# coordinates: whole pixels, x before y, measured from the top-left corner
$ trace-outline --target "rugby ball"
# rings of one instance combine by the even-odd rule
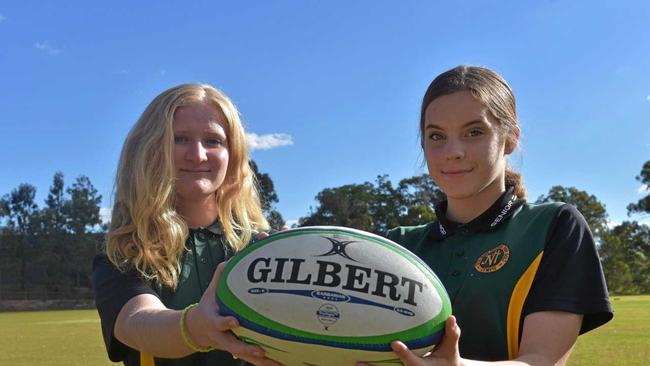
[[[442,337],[445,321],[451,313],[451,305],[445,289],[433,271],[414,254],[388,239],[363,231],[343,227],[323,226],[319,227],[303,227],[274,234],[251,244],[228,262],[217,286],[216,297],[220,313],[236,317],[241,325],[232,330],[241,340],[264,347],[267,357],[288,366],[297,365],[323,365],[352,366],[359,362],[380,365],[401,363],[390,347],[392,341],[401,340],[412,350],[421,355],[427,353]]]

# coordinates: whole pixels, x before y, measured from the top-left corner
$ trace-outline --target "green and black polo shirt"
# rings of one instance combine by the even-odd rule
[[[132,298],[141,294],[150,294],[158,297],[170,309],[180,310],[193,303],[198,302],[208,286],[219,263],[229,258],[232,254],[228,249],[219,224],[216,223],[207,228],[191,229],[186,244],[187,250],[182,259],[182,270],[176,291],[169,288],[149,283],[142,278],[136,270],[121,272],[110,263],[105,254],[96,256],[93,265],[93,283],[96,304],[101,320],[103,336],[109,357],[114,362],[122,361],[126,366],[204,366],[210,365],[237,366],[246,365],[244,361],[234,359],[230,353],[223,351],[214,351],[207,353],[195,353],[180,359],[168,359],[154,358],[129,347],[117,340],[113,334],[115,322],[122,307]]]
[[[457,224],[446,219],[446,201],[436,207],[437,220],[426,225],[395,228],[388,233],[388,238],[404,246],[415,253],[431,267],[443,283],[450,297],[454,314],[462,331],[459,346],[463,358],[491,361],[511,359],[517,357],[524,318],[529,314],[541,311],[560,311],[584,314],[581,334],[608,322],[613,315],[602,270],[592,235],[584,218],[573,206],[560,203],[530,204],[514,196],[510,187],[488,210],[468,224]]]

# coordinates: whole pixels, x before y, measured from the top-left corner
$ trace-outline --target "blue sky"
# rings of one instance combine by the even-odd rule
[[[102,206],[109,208],[117,158],[127,132],[151,99],[165,89],[183,82],[207,82],[225,91],[239,107],[248,131],[258,136],[252,156],[273,179],[281,202],[276,206],[288,221],[307,215],[315,205],[314,196],[324,188],[373,180],[379,174],[388,174],[393,181],[425,172],[417,140],[419,103],[428,83],[439,73],[461,63],[485,65],[503,74],[516,92],[524,146],[514,155],[513,166],[522,172],[533,200],[554,185],[574,186],[597,196],[606,206],[613,223],[628,219],[625,207],[648,193],[634,178],[650,155],[650,47],[649,36],[650,2],[540,1],[286,1],[219,2],[123,1],[102,2],[4,1],[0,4],[0,131],[0,196],[26,181],[38,187],[37,200],[42,206],[55,171],[63,171],[68,185],[79,175],[86,174],[104,197]]]

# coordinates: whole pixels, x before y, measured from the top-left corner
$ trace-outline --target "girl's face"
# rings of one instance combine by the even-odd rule
[[[429,172],[433,180],[445,193],[449,199],[462,199],[474,197],[490,188],[488,191],[502,192],[505,188],[504,183],[507,155],[511,153],[512,149],[505,150],[506,135],[499,128],[498,123],[485,106],[474,98],[469,91],[461,91],[436,98],[426,107],[423,134],[423,146]]]
[[[180,200],[200,200],[216,193],[223,183],[226,175],[229,159],[228,141],[225,126],[226,119],[221,110],[209,104],[201,103],[178,108],[174,115],[173,129],[174,137],[174,150],[173,155],[176,177],[176,192]]]

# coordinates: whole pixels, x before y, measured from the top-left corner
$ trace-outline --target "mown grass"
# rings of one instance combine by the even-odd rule
[[[579,337],[578,341],[569,362],[569,366],[589,366],[604,365],[631,366],[646,366],[650,364],[650,295],[643,296],[615,296],[611,298],[615,313],[613,320],[599,328]]]
[[[40,365],[68,365],[72,366],[101,365],[116,365],[108,360],[102,340],[99,319],[95,310],[0,313],[0,365],[15,366]],[[580,337],[569,362],[569,366],[598,366],[602,365],[643,366],[650,364],[650,296],[612,297],[615,314],[614,319],[604,326]]]
[[[63,311],[23,312],[0,313],[0,365],[15,366],[40,365],[69,365],[74,366],[103,365],[116,365],[108,360],[102,339],[99,319],[96,310],[71,310]]]

